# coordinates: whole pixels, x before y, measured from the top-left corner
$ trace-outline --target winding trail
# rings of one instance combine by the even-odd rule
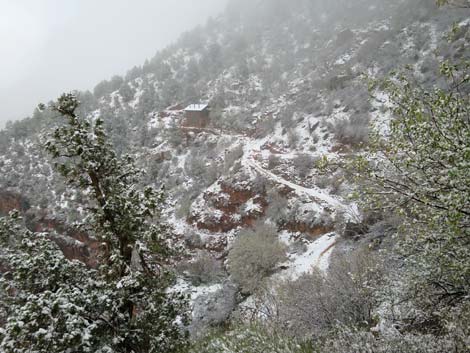
[[[353,204],[349,205],[345,202],[334,197],[318,187],[308,188],[294,183],[262,167],[259,162],[255,159],[255,155],[260,151],[264,141],[258,141],[256,144],[251,141],[246,141],[243,160],[243,164],[255,172],[279,184],[287,186],[300,196],[308,196],[315,203],[321,206],[329,208],[335,211],[341,211],[347,220],[358,221],[361,217],[357,205]],[[295,279],[305,273],[310,272],[313,268],[317,268],[322,271],[326,271],[329,265],[329,258],[335,247],[338,238],[337,234],[333,232],[321,236],[312,243],[309,244],[307,250],[304,254],[296,255],[290,258],[287,264],[288,269],[279,274],[281,278],[286,278]]]
[[[312,197],[316,201],[328,206],[334,209],[341,209],[345,206],[342,203],[317,187],[313,188],[308,188],[298,185],[287,180],[261,167],[253,158],[247,159],[248,165],[259,173],[264,175],[270,179],[278,183],[287,186],[292,189],[298,194],[303,194]]]
[[[339,211],[343,211],[346,218],[353,221],[361,218],[356,204],[348,205],[333,197],[318,187],[308,188],[293,183],[265,169],[254,160],[253,155],[249,155],[246,159],[247,165],[260,174],[277,183],[287,186],[296,192],[299,196],[306,195],[312,198],[316,202],[325,207],[325,206],[331,209]]]
[[[204,132],[222,137],[239,139],[243,147],[242,165],[276,183],[282,185],[286,186],[291,189],[299,196],[306,196],[311,199],[313,204],[335,211],[342,211],[347,219],[355,221],[361,218],[356,204],[349,205],[344,201],[334,197],[324,190],[317,187],[308,188],[294,183],[266,169],[256,160],[255,156],[261,153],[262,147],[266,141],[265,139],[257,140],[250,139],[247,135],[233,134],[229,132],[216,129],[200,128],[186,128],[184,130]],[[333,232],[320,236],[313,242],[309,244],[306,252],[302,254],[292,256],[288,261],[288,269],[279,273],[281,278],[286,278],[286,276],[292,279],[297,278],[304,273],[310,272],[313,267],[318,268],[323,271],[327,270],[329,262],[329,258],[336,244],[337,238],[337,234]]]

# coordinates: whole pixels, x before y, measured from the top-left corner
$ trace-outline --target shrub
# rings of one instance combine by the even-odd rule
[[[301,178],[306,178],[313,168],[314,164],[314,159],[311,155],[307,154],[299,154],[293,161],[295,169],[297,170],[298,174]]]
[[[368,143],[369,133],[369,120],[368,116],[364,115],[353,115],[347,119],[342,119],[335,123],[332,128],[332,132],[333,132],[337,141],[345,145],[356,146]]]
[[[189,175],[193,177],[198,179],[202,178],[205,174],[206,168],[206,161],[205,161],[203,156],[194,150],[191,150],[191,152],[188,156],[185,161],[184,167],[184,171]]]
[[[289,147],[294,148],[295,148],[297,144],[299,141],[299,136],[295,130],[296,129],[290,128],[289,129],[287,132],[287,143]]]
[[[268,169],[271,170],[279,166],[280,162],[281,162],[280,157],[274,154],[270,154],[268,158]]]
[[[294,119],[294,113],[293,108],[289,107],[288,107],[284,109],[279,113],[279,116],[281,123],[282,128],[290,128],[294,127],[295,122]]]
[[[283,196],[275,189],[271,189],[268,193],[268,198],[267,199],[269,207],[266,211],[266,217],[274,223],[277,224],[281,223],[286,216],[286,212],[288,208],[288,200]]]
[[[185,190],[185,194],[183,195],[179,201],[178,205],[176,206],[175,213],[177,218],[181,219],[189,217],[191,212],[191,207],[194,200],[197,197],[198,193],[195,189],[197,189],[194,184],[193,189],[187,190]]]
[[[302,254],[306,252],[308,248],[306,243],[300,239],[290,244],[289,248],[289,252],[293,254]]]
[[[228,173],[231,168],[232,168],[236,161],[240,160],[243,156],[244,153],[242,144],[238,144],[235,148],[229,150],[225,153],[224,164],[224,169],[225,173]]]
[[[261,225],[252,230],[248,230],[241,232],[233,244],[228,256],[228,265],[229,271],[234,281],[241,286],[242,291],[246,293],[252,293],[257,289],[266,277],[273,273],[275,266],[286,259],[286,247],[278,240],[275,226]]]
[[[209,335],[204,339],[200,341],[191,349],[191,353],[251,353],[255,352],[278,353],[312,353],[314,352],[310,345],[303,343],[291,338],[286,337],[277,332],[271,332],[265,328],[260,326],[246,326],[237,328],[228,332],[215,332]]]
[[[274,132],[276,125],[276,120],[272,117],[267,117],[261,121],[258,125],[258,132],[257,136],[261,137],[265,137]]]
[[[183,262],[178,268],[183,272],[193,285],[197,286],[203,284],[210,284],[218,281],[223,277],[223,273],[222,264],[213,257],[209,252],[205,251],[199,251],[195,259]]]
[[[378,337],[370,332],[347,328],[343,328],[324,343],[320,349],[321,352],[338,353],[431,353],[454,352],[466,352],[468,348],[468,338],[460,337],[457,335],[447,335],[442,337],[431,335],[415,335],[407,333],[403,334],[396,331]]]
[[[200,235],[195,232],[192,231],[187,234],[185,234],[185,236],[184,241],[187,247],[192,248],[202,248],[204,245],[204,243]]]
[[[193,338],[204,337],[210,330],[227,324],[230,319],[235,308],[238,302],[238,287],[229,281],[225,281],[217,291],[198,296],[193,303],[192,319],[189,329],[190,333]]]
[[[372,314],[376,302],[373,295],[375,286],[382,273],[380,263],[372,253],[367,250],[362,250],[339,258],[331,264],[327,275],[318,270],[310,274],[306,274],[294,281],[286,281],[278,287],[280,321],[286,323],[291,334],[302,337],[321,336],[333,329],[338,323],[346,325],[360,325],[373,326],[374,321]]]

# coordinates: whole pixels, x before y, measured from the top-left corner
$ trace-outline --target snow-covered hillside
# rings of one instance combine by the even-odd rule
[[[146,183],[165,186],[167,196],[166,219],[186,249],[189,268],[202,252],[209,263],[221,273],[205,283],[191,282],[187,264],[181,268],[176,288],[187,291],[201,316],[208,317],[200,302],[202,298],[213,304],[234,295],[227,284],[228,254],[234,241],[241,232],[267,224],[276,227],[279,241],[286,247],[286,258],[269,274],[268,283],[286,279],[294,279],[316,268],[326,270],[335,253],[335,246],[343,241],[345,230],[358,228],[364,216],[356,203],[349,197],[356,187],[339,162],[359,153],[367,143],[371,125],[386,134],[390,114],[385,110],[389,98],[378,90],[370,96],[366,80],[383,78],[392,70],[410,65],[418,81],[426,85],[435,84],[439,60],[468,56],[468,50],[456,51],[452,48],[469,46],[469,11],[460,9],[438,11],[433,2],[391,1],[375,5],[375,1],[338,1],[343,7],[297,0],[255,3],[232,1],[226,13],[185,35],[181,39],[126,75],[101,82],[93,92],[80,92],[83,116],[104,116],[112,140],[120,153],[133,153],[146,173]],[[73,190],[66,190],[40,149],[41,133],[53,125],[53,113],[36,111],[31,119],[9,126],[2,134],[0,149],[0,188],[26,196],[36,212],[45,212],[67,223],[83,218],[83,209],[76,206],[84,196]],[[186,105],[209,103],[211,111],[209,124],[203,127],[184,124]],[[458,25],[457,35],[450,41],[447,35],[454,22]],[[229,301],[228,306],[236,306],[251,299],[244,297]],[[326,172],[321,167],[326,160],[335,168]]]

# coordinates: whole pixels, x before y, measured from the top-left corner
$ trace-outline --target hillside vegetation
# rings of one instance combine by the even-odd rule
[[[289,0],[251,1],[232,0],[222,15],[181,36],[177,42],[122,75],[100,82],[92,91],[76,92],[37,108],[29,118],[11,123],[0,133],[0,214],[6,217],[0,225],[0,239],[6,250],[0,250],[0,271],[13,274],[20,261],[36,256],[39,250],[19,248],[17,237],[60,257],[58,271],[66,277],[62,286],[34,288],[35,299],[47,293],[47,298],[24,315],[50,305],[57,293],[71,286],[67,271],[77,273],[76,285],[83,289],[81,298],[99,301],[101,323],[115,317],[119,329],[99,326],[96,332],[107,340],[101,351],[136,352],[184,351],[203,352],[466,352],[470,347],[469,332],[470,260],[470,8],[466,2],[404,1]],[[22,327],[28,319],[16,317],[13,308],[21,308],[32,289],[12,286],[8,275],[1,278],[8,291],[0,300],[0,347],[7,352],[27,352],[26,343],[40,340],[33,330],[50,330],[48,319]],[[37,351],[64,351],[64,345],[72,344],[76,352],[97,351],[98,344],[83,331],[87,341],[71,337],[52,350],[43,340]],[[209,122],[188,123],[184,108],[191,104],[209,104]],[[110,310],[100,290],[122,305]],[[103,192],[97,190],[93,170],[102,177]],[[113,294],[111,286],[123,280],[126,284]],[[102,287],[85,282],[88,277],[101,282]],[[16,276],[15,280],[26,284],[31,277]],[[119,314],[127,309],[132,313],[125,320]],[[129,336],[120,325],[135,328]],[[18,290],[22,294],[20,302],[13,300]],[[14,220],[5,220],[15,208]],[[32,264],[38,268],[45,255]],[[30,330],[32,335],[21,336],[23,330]],[[72,295],[65,296],[79,308]],[[148,273],[159,272],[156,281]]]

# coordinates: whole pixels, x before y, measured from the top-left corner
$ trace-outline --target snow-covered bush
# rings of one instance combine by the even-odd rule
[[[205,251],[199,251],[194,259],[186,261],[179,265],[179,268],[190,281],[193,285],[197,286],[203,284],[210,284],[219,281],[223,277],[224,273],[221,262],[215,259],[209,252]]]
[[[237,303],[238,293],[238,287],[229,281],[222,284],[220,289],[214,292],[199,296],[194,302],[193,306],[192,319],[189,328],[192,337],[199,337],[208,333],[210,330],[227,324]]]
[[[468,337],[460,336],[461,330],[456,334],[451,334],[440,336],[420,334],[402,333],[395,331],[382,335],[378,335],[368,331],[342,327],[336,331],[337,332],[325,341],[319,348],[322,352],[335,353],[425,353],[462,352],[468,351],[469,343]]]
[[[338,172],[327,173],[329,174],[323,174],[319,175],[314,179],[315,185],[323,189],[325,189],[329,188],[331,193],[334,194],[338,194],[345,180],[344,172],[340,171],[336,171]]]
[[[306,243],[301,239],[298,239],[290,244],[289,247],[289,253],[294,254],[302,254],[306,252],[308,248]]]
[[[331,264],[327,275],[317,269],[310,274],[306,274],[295,280],[282,283],[277,289],[278,294],[280,322],[285,323],[285,328],[289,333],[298,337],[312,337],[323,336],[331,330],[339,323],[346,325],[364,325],[371,328],[375,323],[373,312],[377,303],[374,292],[383,273],[375,255],[366,249],[339,257]]]
[[[281,162],[281,161],[280,157],[274,154],[270,154],[268,158],[268,169],[271,170],[277,167]]]
[[[243,155],[243,145],[239,144],[225,153],[224,164],[224,169],[225,173],[228,173],[229,171],[235,163],[236,162],[240,160]]]
[[[228,257],[228,267],[230,275],[235,282],[240,285],[243,292],[250,293],[256,290],[263,282],[264,278],[273,273],[276,265],[286,259],[286,248],[277,237],[277,231],[275,227],[263,224],[257,226],[255,229],[242,231],[235,240],[230,250]]]
[[[178,218],[183,219],[184,219],[190,216],[192,203],[197,195],[198,194],[195,194],[193,190],[188,190],[187,193],[182,196],[179,200],[177,206],[175,210],[175,214]]]
[[[369,138],[369,116],[365,115],[353,115],[346,119],[341,119],[334,124],[332,128],[334,134],[337,141],[344,145],[359,146],[363,145],[367,143]]]
[[[263,120],[258,123],[257,130],[257,136],[261,138],[264,137],[271,135],[274,131],[276,126],[276,121],[273,116],[269,116],[264,118],[263,119]]]
[[[278,117],[280,119],[282,128],[285,129],[289,129],[295,127],[295,122],[294,118],[295,112],[294,108],[290,106],[288,106],[281,110]]]
[[[200,248],[204,246],[204,242],[200,235],[197,233],[193,231],[191,231],[184,235],[184,241],[187,247],[192,248]]]
[[[295,148],[297,145],[299,141],[299,136],[295,129],[291,128],[288,128],[287,131],[287,141],[288,147],[293,148]]]
[[[0,320],[5,322],[0,327],[0,351],[5,353],[54,352],[65,352],[69,351],[106,353],[121,350],[131,345],[136,352],[172,352],[186,343],[180,327],[174,324],[179,312],[185,310],[184,302],[178,294],[168,294],[164,292],[166,279],[152,280],[139,271],[131,272],[114,281],[103,275],[100,270],[90,269],[80,262],[67,260],[57,245],[45,234],[35,234],[21,227],[15,214],[12,220],[0,219],[0,244],[5,253],[1,256],[0,263],[5,264],[7,273],[0,277],[0,290],[1,294],[0,313],[6,316]],[[133,312],[126,312],[129,301],[133,306]]]
[[[315,161],[312,155],[303,153],[296,156],[293,161],[295,169],[298,175],[302,178],[304,178],[308,176],[311,172],[314,167]]]
[[[288,200],[283,196],[279,192],[279,191],[273,188],[267,192],[267,197],[268,207],[266,211],[266,216],[269,220],[275,224],[281,224],[285,219],[287,214],[288,206]]]

